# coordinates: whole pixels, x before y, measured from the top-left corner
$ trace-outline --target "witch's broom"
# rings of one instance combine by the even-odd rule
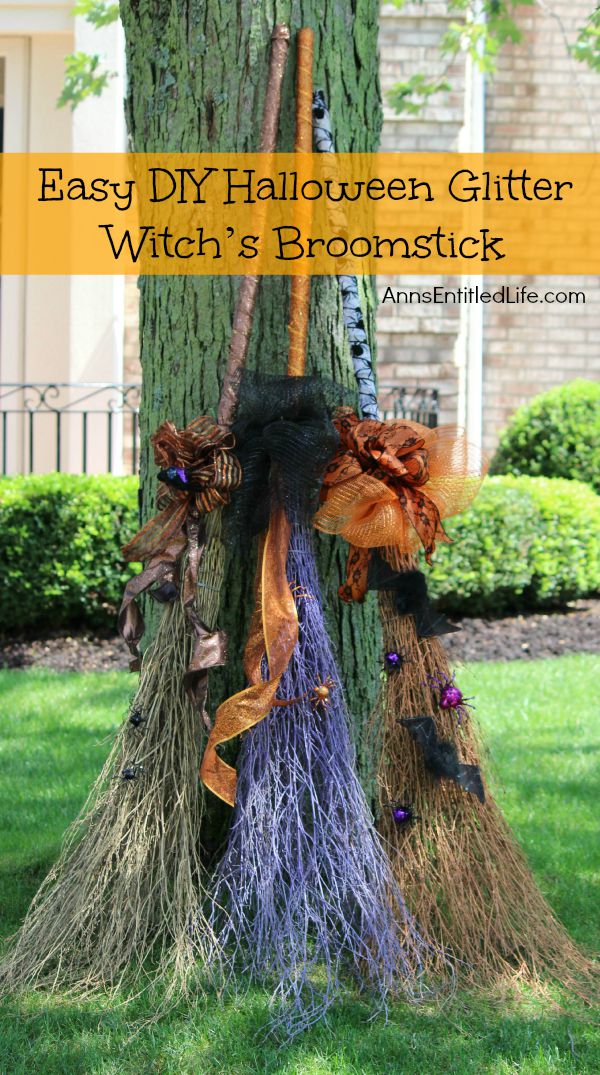
[[[391,855],[394,871],[412,911],[424,931],[439,938],[456,957],[463,979],[488,984],[519,978],[539,985],[543,974],[589,997],[594,966],[575,946],[539,891],[524,856],[495,802],[484,787],[480,767],[481,748],[471,709],[453,678],[440,636],[452,629],[429,601],[425,577],[418,570],[406,521],[388,505],[390,527],[381,517],[377,529],[374,524],[376,505],[359,482],[353,493],[348,488],[338,507],[338,521],[345,520],[341,527],[332,523],[325,505],[317,524],[361,541],[350,553],[352,569],[340,594],[347,599],[360,598],[367,587],[379,589],[384,649],[384,679],[370,729],[380,791],[380,829]],[[463,442],[411,426],[435,449],[438,474],[436,495],[441,513],[448,516],[476,489],[477,453]],[[365,418],[378,418],[372,406],[376,393],[369,348],[354,278],[339,278],[357,382],[367,406]],[[370,464],[362,454],[361,469],[376,473],[377,450],[394,423],[365,422],[361,429],[354,423],[347,446],[356,460],[361,454],[361,438],[371,438]],[[316,146],[321,151],[334,151],[325,99],[316,94],[313,109]],[[358,492],[362,524],[352,526],[352,497]],[[383,544],[381,534],[390,544],[371,560],[370,545]],[[400,548],[394,541],[394,521],[403,540]],[[358,324],[361,334],[355,347],[351,332]],[[467,478],[461,492],[459,473]],[[446,439],[445,458],[439,451]]]
[[[155,638],[144,656],[138,689],[105,764],[80,815],[67,834],[59,860],[42,885],[1,966],[0,975],[4,990],[33,986],[86,989],[115,986],[126,973],[131,978],[148,966],[148,957],[158,960],[160,973],[167,972],[172,986],[183,985],[192,966],[208,967],[220,957],[212,929],[203,912],[206,895],[200,844],[204,796],[198,773],[205,740],[203,721],[208,669],[225,660],[225,639],[215,628],[223,555],[219,540],[221,506],[239,479],[239,465],[231,453],[232,439],[227,429],[233,420],[239,372],[245,361],[256,293],[256,277],[242,280],[235,315],[228,365],[219,411],[219,424],[202,417],[180,432],[166,422],[153,437],[156,461],[163,467],[159,513],[125,549],[130,560],[144,559],[146,569],[128,584],[120,616],[121,627],[132,651],[134,668],[140,664],[138,645],[144,625],[134,599],[147,587],[165,605]],[[287,27],[275,28],[260,147],[264,152],[275,149],[282,79],[289,38]]]
[[[267,531],[261,540],[256,586],[256,606],[245,651],[245,669],[250,686],[219,707],[202,768],[203,780],[225,801],[236,804],[229,839],[216,873],[212,923],[224,952],[231,953],[233,973],[247,972],[250,977],[272,987],[273,1025],[291,1036],[318,1020],[341,991],[344,972],[372,991],[383,1005],[390,993],[419,994],[424,988],[422,977],[431,956],[404,905],[379,842],[355,769],[341,682],[325,627],[309,518],[323,468],[335,442],[327,402],[332,387],[304,375],[310,279],[295,277],[292,282],[288,377],[243,382],[236,431],[245,477],[233,512],[243,516],[262,502],[270,512]],[[311,31],[301,31],[299,36],[296,149],[310,149]],[[237,774],[219,758],[216,747],[244,731]]]

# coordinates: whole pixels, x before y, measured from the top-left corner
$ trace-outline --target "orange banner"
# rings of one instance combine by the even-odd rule
[[[383,154],[2,154],[0,271],[5,274],[283,274],[516,274],[594,274],[600,272],[600,157],[596,154]]]

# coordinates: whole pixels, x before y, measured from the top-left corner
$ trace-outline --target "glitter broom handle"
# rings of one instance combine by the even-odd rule
[[[245,275],[241,281],[234,316],[227,365],[219,403],[217,418],[220,425],[230,427],[234,419],[240,375],[246,361],[259,283],[259,275]],[[289,47],[290,31],[286,25],[279,24],[274,27],[271,40],[270,66],[263,115],[259,148],[259,152],[272,153],[276,148],[281,102],[281,90]]]
[[[358,290],[357,276],[339,274],[338,279],[342,302],[343,317],[347,332],[353,366],[359,394],[359,406],[363,418],[378,419],[379,415],[372,354],[369,343]],[[319,89],[314,92],[312,105],[314,142],[318,152],[335,154],[335,146],[331,126],[331,122],[324,92]],[[336,205],[336,214],[341,232],[346,230],[346,219],[340,208]]]
[[[295,151],[310,153],[312,149],[312,111],[314,34],[310,28],[303,28],[298,32],[297,51]],[[289,376],[303,376],[305,368],[308,332],[310,291],[311,280],[309,275],[292,277],[291,286],[289,332],[289,352],[287,372]]]

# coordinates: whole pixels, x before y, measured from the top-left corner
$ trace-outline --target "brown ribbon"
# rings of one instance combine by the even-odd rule
[[[144,632],[144,619],[135,599],[151,587],[168,583],[178,586],[181,560],[187,549],[187,558],[183,582],[183,604],[195,637],[193,656],[185,676],[188,692],[207,720],[204,710],[207,685],[206,679],[208,668],[225,662],[226,648],[223,632],[210,632],[200,620],[195,609],[199,567],[205,548],[201,524],[202,515],[227,502],[241,480],[241,467],[232,452],[234,436],[208,416],[201,416],[180,431],[170,422],[164,422],[151,438],[156,466],[178,468],[185,473],[189,489],[178,489],[161,482],[157,499],[161,511],[148,522],[122,550],[126,560],[147,560],[142,572],[127,582],[118,618],[119,629],[132,654],[130,669],[137,672],[142,664],[139,645]]]
[[[249,686],[223,702],[217,711],[214,725],[210,734],[200,769],[201,778],[210,790],[229,805],[234,805],[237,778],[235,769],[220,758],[215,748],[250,729],[266,717],[274,704],[281,677],[291,658],[298,638],[298,620],[295,604],[286,575],[286,562],[291,530],[290,524],[281,508],[272,513],[267,533],[261,540],[255,587],[255,604],[244,654],[244,670]],[[268,678],[262,679],[262,663],[265,656],[268,664]]]

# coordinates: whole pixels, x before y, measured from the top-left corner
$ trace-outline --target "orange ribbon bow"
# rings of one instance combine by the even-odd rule
[[[441,520],[464,510],[476,495],[483,477],[481,452],[468,442],[463,432],[453,426],[430,429],[416,422],[361,420],[348,407],[338,410],[334,423],[340,435],[341,445],[326,471],[323,484],[322,503],[313,524],[323,532],[342,535],[350,544],[347,578],[339,593],[346,600],[362,600],[366,591],[369,552],[364,551],[375,547],[394,546],[403,553],[413,553],[421,543],[429,563],[438,541],[449,542]]]

